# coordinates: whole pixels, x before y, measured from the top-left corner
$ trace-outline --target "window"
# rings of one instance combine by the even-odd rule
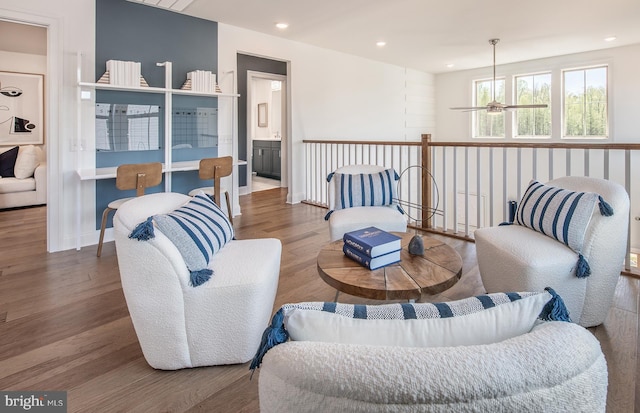
[[[514,136],[519,137],[551,137],[551,73],[540,73],[542,74],[523,75],[514,77],[514,89],[516,105],[541,104],[547,104],[548,108],[529,108],[517,109],[515,112],[514,131]]]
[[[608,90],[607,79],[607,66],[567,70],[563,71],[563,95],[564,99],[563,110],[563,137],[608,137],[608,119],[607,100]]]
[[[493,114],[489,114],[484,110],[479,110],[474,112],[474,137],[505,137],[504,117],[504,113]],[[493,82],[490,78],[489,80],[479,80],[474,82],[474,86],[475,97],[473,106],[485,106],[493,100],[500,102],[504,102],[505,92],[505,83],[504,79],[496,79],[495,92],[495,98],[492,97]]]

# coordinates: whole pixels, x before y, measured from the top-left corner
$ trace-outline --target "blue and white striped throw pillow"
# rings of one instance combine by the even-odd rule
[[[128,237],[140,240],[147,240],[154,237],[152,220],[159,230],[172,241],[181,254],[190,273],[190,282],[192,286],[197,286],[209,280],[214,271],[207,268],[213,255],[234,238],[234,229],[226,216],[209,196],[201,192],[185,205],[167,214],[153,216],[137,226]]]
[[[586,233],[597,203],[599,202],[600,213],[604,216],[612,216],[613,210],[599,194],[588,192],[578,192],[551,186],[532,180],[519,203],[515,216],[515,223],[529,228],[562,242],[578,254],[578,263],[576,269],[576,275],[581,278],[590,275],[590,268],[582,253]]]
[[[570,321],[568,312],[561,297],[551,287],[542,292],[498,293],[487,294],[455,301],[438,303],[404,303],[377,305],[359,305],[328,302],[309,302],[283,305],[273,317],[271,324],[264,332],[261,344],[250,367],[252,369],[259,367],[263,357],[269,349],[288,340],[374,345],[416,347],[447,347],[488,344],[508,339],[529,332],[539,321]]]
[[[375,206],[387,206],[396,205],[401,212],[403,212],[398,205],[397,190],[397,182],[400,178],[394,169],[387,169],[377,173],[365,174],[352,174],[332,173],[327,177],[327,181],[335,180],[334,186],[335,190],[334,195],[334,210],[346,209],[352,207]],[[324,219],[328,220],[333,210],[331,210]]]
[[[547,235],[565,244],[573,250],[580,253],[583,246],[585,234],[598,200],[598,194],[586,192],[577,192],[545,185],[533,179],[525,192],[516,212],[516,223]]]

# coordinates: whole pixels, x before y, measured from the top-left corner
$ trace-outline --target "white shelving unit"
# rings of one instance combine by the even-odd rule
[[[163,170],[166,193],[172,190],[171,173],[198,170],[199,160],[172,162],[172,134],[173,118],[173,95],[210,97],[235,99],[240,96],[236,94],[218,93],[214,92],[210,93],[172,88],[172,62],[165,61],[155,64],[165,69],[165,87],[122,86],[103,83],[82,82],[82,54],[77,54],[77,118],[75,146],[79,154],[82,150],[82,102],[88,100],[95,100],[95,90],[107,90],[129,92],[164,94],[164,155]],[[82,181],[94,181],[104,179],[112,179],[116,177],[116,167],[98,168],[80,168],[80,153],[77,157],[76,171],[79,182],[77,188],[77,210],[80,211],[82,206]],[[82,224],[81,214],[77,214],[77,224],[76,246],[78,250],[81,248]],[[235,117],[235,104],[230,114],[234,118],[231,122],[231,137],[234,133]],[[90,97],[84,97],[87,91],[91,93]],[[243,161],[236,164],[247,164]]]

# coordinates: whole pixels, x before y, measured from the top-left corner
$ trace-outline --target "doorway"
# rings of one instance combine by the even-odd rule
[[[287,178],[286,174],[288,133],[287,86],[287,76],[255,71],[247,71],[247,184],[246,193],[283,187],[287,188]]]

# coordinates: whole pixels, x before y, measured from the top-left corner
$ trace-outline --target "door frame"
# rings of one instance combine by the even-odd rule
[[[64,233],[62,226],[63,220],[63,209],[61,205],[62,199],[63,184],[60,171],[60,146],[61,126],[59,121],[60,117],[60,98],[64,84],[63,73],[61,18],[4,9],[0,9],[0,19],[16,23],[39,26],[47,28],[47,53],[46,57],[47,65],[44,86],[44,92],[46,105],[44,114],[45,124],[45,143],[47,170],[47,209],[46,216],[47,252],[54,252],[63,249]]]
[[[288,83],[288,75],[281,75],[272,73],[249,70],[247,70],[247,106],[245,109],[247,114],[246,118],[247,126],[246,142],[247,152],[247,174],[246,179],[247,185],[240,191],[240,195],[250,194],[252,192],[253,150],[253,146],[250,132],[252,119],[250,110],[254,105],[252,93],[252,88],[253,80],[259,79],[280,81],[282,86],[281,94],[282,98],[281,117],[281,152],[281,173],[280,188],[287,188],[289,177],[287,168],[289,155],[288,145],[290,141],[290,114],[289,110],[290,106],[290,97]]]

